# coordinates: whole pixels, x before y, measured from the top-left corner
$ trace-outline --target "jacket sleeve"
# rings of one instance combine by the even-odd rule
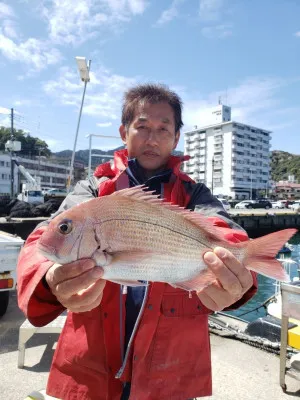
[[[48,287],[44,279],[46,272],[54,263],[48,260],[38,252],[37,248],[38,240],[48,228],[48,224],[53,217],[75,205],[95,197],[97,190],[93,181],[80,181],[76,186],[73,192],[68,195],[55,215],[50,219],[39,225],[28,237],[20,253],[17,268],[17,276],[18,282],[17,286],[18,294],[18,302],[19,306],[31,323],[36,326],[42,326],[47,324],[57,317],[61,313],[64,311],[64,307],[59,303]]]
[[[194,209],[197,207],[199,209],[212,221],[214,225],[219,227],[222,231],[225,239],[226,240],[232,243],[236,243],[249,240],[249,238],[245,230],[232,220],[228,214],[224,209],[220,201],[212,195],[210,191],[205,185],[201,184],[187,183],[187,190],[191,193],[191,198],[187,208]],[[256,294],[258,287],[256,272],[250,271],[253,278],[253,286],[244,294],[242,298],[224,310],[232,310],[240,307],[251,299]]]

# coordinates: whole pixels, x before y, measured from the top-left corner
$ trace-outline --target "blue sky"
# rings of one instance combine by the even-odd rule
[[[279,0],[78,0],[12,0],[0,2],[0,125],[10,125],[9,118],[5,113],[13,106],[16,111],[15,126],[45,140],[53,152],[73,148],[76,127],[83,86],[79,79],[74,56],[84,56],[91,61],[91,81],[88,85],[77,149],[88,149],[87,134],[118,135],[122,95],[125,89],[137,83],[150,82],[165,83],[180,94],[184,102],[184,131],[195,125],[201,126],[209,123],[206,110],[217,104],[220,95],[224,104],[232,106],[232,119],[273,131],[272,148],[300,155],[300,1]],[[104,149],[113,148],[122,143],[116,139],[94,139],[95,147]],[[183,138],[177,148],[183,151]]]

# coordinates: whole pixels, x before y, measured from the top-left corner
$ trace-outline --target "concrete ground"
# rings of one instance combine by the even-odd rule
[[[300,398],[300,382],[290,377],[286,377],[287,393],[283,393],[279,385],[279,357],[234,340],[221,337],[211,334],[213,373],[213,396],[201,399],[222,400],[275,400]],[[28,341],[27,346],[24,369],[17,369],[18,328],[25,319],[16,304],[16,293],[12,292],[8,312],[0,321],[0,400],[24,400],[31,391],[45,388],[50,365],[58,335],[36,334]]]

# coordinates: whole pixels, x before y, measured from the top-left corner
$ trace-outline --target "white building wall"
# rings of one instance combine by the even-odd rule
[[[11,193],[11,164],[10,155],[2,153],[2,155],[0,152],[0,195],[10,195]],[[16,166],[14,169],[14,193],[16,193],[18,188],[18,172]]]
[[[213,191],[215,195],[221,195],[239,199],[251,197],[251,190],[254,197],[258,197],[260,191],[265,191],[269,186],[269,182],[270,168],[269,164],[270,148],[270,132],[244,124],[230,121],[196,129],[196,130],[185,133],[185,154],[191,155],[192,159],[186,166],[184,170],[194,179],[198,182],[204,182],[211,190],[212,186],[212,160],[214,155],[214,178]],[[199,147],[199,139],[201,135],[206,138],[205,147],[201,149]]]

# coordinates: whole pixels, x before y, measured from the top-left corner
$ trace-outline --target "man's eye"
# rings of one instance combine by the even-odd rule
[[[138,129],[146,129],[146,126],[139,126]]]

